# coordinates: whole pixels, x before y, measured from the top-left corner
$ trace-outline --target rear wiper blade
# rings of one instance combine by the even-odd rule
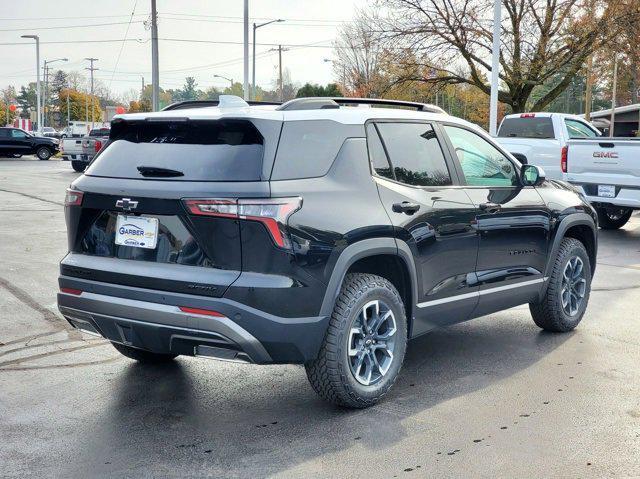
[[[143,176],[148,177],[177,177],[184,176],[184,173],[180,171],[159,167],[151,166],[138,166],[137,169]]]

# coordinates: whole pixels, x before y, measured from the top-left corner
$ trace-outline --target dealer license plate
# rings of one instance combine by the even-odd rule
[[[615,186],[613,185],[598,185],[598,197],[614,198],[615,196]]]
[[[131,216],[119,214],[117,217],[115,243],[119,245],[136,247],[150,249],[156,248],[159,219],[155,218],[136,216]]]

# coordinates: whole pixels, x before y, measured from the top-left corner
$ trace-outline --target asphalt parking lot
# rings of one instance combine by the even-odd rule
[[[107,342],[72,331],[56,310],[58,262],[67,251],[62,202],[65,188],[76,176],[68,162],[0,159],[0,477],[442,477],[623,477],[640,476],[640,217],[635,216],[623,230],[600,233],[600,249],[590,305],[581,325],[571,334],[542,333],[534,324],[525,306],[438,331],[412,342],[399,380],[384,402],[368,410],[350,411],[333,408],[315,396],[301,367],[240,365],[184,357],[167,366],[141,366],[119,355]]]

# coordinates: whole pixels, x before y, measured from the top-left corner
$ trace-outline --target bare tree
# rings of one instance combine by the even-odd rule
[[[502,0],[503,14],[501,39],[500,72],[501,88],[498,100],[511,106],[514,112],[525,112],[533,89],[561,76],[556,84],[530,106],[534,110],[541,110],[560,95],[583,66],[588,56],[602,45],[612,41],[617,35],[631,24],[640,21],[640,8],[636,0],[597,0],[596,15],[588,16],[580,0]],[[491,68],[493,0],[377,0],[377,10],[383,13],[370,16],[379,29],[378,36],[397,56],[406,58],[406,51],[410,51],[406,74],[398,81],[415,81],[439,84],[472,84],[488,95],[490,91],[488,78]]]

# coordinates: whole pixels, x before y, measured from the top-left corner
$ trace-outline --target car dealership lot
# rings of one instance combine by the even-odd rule
[[[400,378],[384,402],[368,410],[350,411],[333,408],[315,396],[300,366],[249,366],[182,357],[169,366],[142,366],[121,356],[105,341],[72,331],[56,310],[57,264],[67,249],[62,203],[65,188],[76,176],[68,162],[23,160],[0,159],[0,358],[0,476],[20,476],[251,477],[407,477],[444,476],[457,477],[640,476],[640,320],[637,309],[640,292],[640,219],[636,217],[620,231],[601,232],[598,264],[590,305],[582,324],[573,333],[562,335],[543,333],[533,323],[525,306],[435,332],[411,343]]]

